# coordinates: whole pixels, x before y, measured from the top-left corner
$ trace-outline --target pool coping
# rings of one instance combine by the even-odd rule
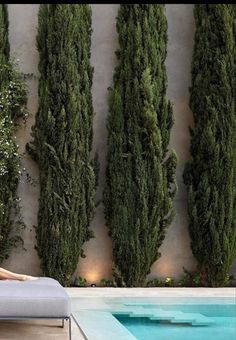
[[[136,337],[124,326],[115,318],[111,312],[105,311],[106,312],[101,311],[97,312],[97,311],[82,310],[82,311],[72,313],[72,316],[75,322],[82,332],[85,339],[90,340],[106,340],[110,339],[115,340],[136,340]]]
[[[96,287],[97,288],[89,287],[69,287],[65,289],[71,298],[82,297],[146,297],[148,293],[148,297],[231,297],[236,299],[236,287],[218,288],[195,288],[190,287],[186,288],[169,288],[165,287],[151,288],[128,288]]]

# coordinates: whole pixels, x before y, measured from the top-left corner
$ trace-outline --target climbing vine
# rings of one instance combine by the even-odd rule
[[[8,23],[7,6],[1,3],[0,8],[0,263],[9,256],[10,250],[17,242],[20,238],[16,231],[19,221],[15,221],[17,212],[19,212],[19,200],[17,196],[17,187],[21,171],[21,166],[20,157],[18,151],[18,147],[14,139],[14,135],[16,128],[16,123],[18,118],[25,115],[26,93],[26,87],[21,73],[16,68],[14,64],[10,59],[9,53],[8,30]]]

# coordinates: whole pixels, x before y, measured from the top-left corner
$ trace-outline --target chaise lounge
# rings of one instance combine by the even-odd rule
[[[69,339],[71,340],[71,311],[70,300],[65,290],[58,281],[46,277],[42,277],[37,280],[31,281],[24,281],[0,280],[0,320],[18,320],[41,319],[58,319],[62,320],[62,327],[64,327],[64,320],[69,321]]]

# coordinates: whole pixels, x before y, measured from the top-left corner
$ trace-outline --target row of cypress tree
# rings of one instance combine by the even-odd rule
[[[111,237],[113,241],[114,275],[119,284],[131,286],[139,286],[143,284],[152,264],[159,257],[158,250],[163,240],[166,228],[172,220],[172,202],[174,195],[176,157],[173,152],[166,156],[171,126],[173,122],[171,106],[166,99],[166,76],[165,63],[167,38],[166,33],[167,26],[163,6],[159,5],[121,5],[117,23],[120,47],[118,53],[119,65],[114,76],[114,85],[110,92],[110,111],[108,117],[108,150],[107,185],[105,193],[105,210]],[[189,230],[191,238],[191,247],[198,264],[196,274],[200,279],[198,283],[202,286],[223,286],[229,283],[231,266],[236,254],[236,171],[235,52],[235,5],[206,5],[195,5],[194,13],[196,25],[195,42],[192,65],[192,86],[190,90],[190,104],[194,119],[194,128],[190,129],[191,137],[191,161],[186,165],[184,180],[188,190]]]
[[[171,104],[166,99],[166,74],[165,65],[167,34],[167,24],[163,6],[150,5],[121,5],[117,24],[121,48],[118,53],[120,62],[114,78],[115,84],[110,96],[110,114],[108,118],[108,154],[107,185],[104,197],[106,215],[113,242],[114,266],[114,274],[119,285],[136,286],[143,284],[152,264],[159,256],[158,250],[164,238],[165,231],[173,216],[172,200],[175,192],[173,188],[176,157],[173,152],[167,155],[170,131],[173,121]],[[37,42],[40,58],[39,107],[33,132],[33,142],[27,147],[39,165],[40,173],[40,193],[38,223],[36,231],[37,248],[44,274],[56,278],[64,285],[68,284],[82,252],[83,243],[92,236],[88,228],[94,211],[94,199],[96,176],[90,158],[92,139],[92,125],[93,113],[91,93],[92,77],[92,69],[89,62],[91,37],[91,8],[87,5],[40,5]]]
[[[113,85],[109,93],[107,175],[104,196],[105,213],[113,246],[114,277],[118,285],[142,286],[151,266],[160,255],[159,248],[164,238],[166,229],[174,217],[173,200],[176,191],[175,174],[177,159],[175,153],[168,149],[171,128],[173,124],[172,104],[166,99],[167,78],[165,64],[167,41],[167,24],[163,5],[120,5],[117,21],[120,48],[117,52],[119,63],[115,71]],[[94,213],[94,198],[96,183],[96,174],[91,158],[93,109],[91,91],[93,71],[90,64],[91,24],[91,8],[87,5],[56,4],[52,5],[40,5],[37,44],[40,56],[39,107],[33,132],[33,142],[27,147],[40,166],[40,194],[38,224],[36,229],[37,247],[44,274],[56,278],[64,285],[68,285],[82,251],[83,243],[90,238],[89,224]],[[234,54],[235,50],[234,33],[234,5],[195,5],[196,31],[192,69],[191,106],[194,117],[194,127],[191,131],[191,162],[185,167],[184,180],[188,189],[190,222],[189,226],[193,252],[197,260],[202,285],[223,285],[227,283],[231,264],[236,253],[235,200],[235,114]]]

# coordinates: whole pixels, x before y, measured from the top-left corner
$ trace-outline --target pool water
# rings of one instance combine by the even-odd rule
[[[228,304],[222,301],[218,301],[218,303],[203,303],[191,304],[188,300],[188,303],[180,304],[159,304],[155,303],[137,304],[135,305],[149,310],[159,308],[162,310],[177,314],[180,312],[186,313],[187,316],[193,313],[201,314],[209,320],[209,324],[203,325],[193,325],[190,323],[181,322],[176,324],[171,322],[170,320],[152,320],[148,317],[132,317],[127,315],[113,314],[120,323],[124,326],[139,340],[219,340],[236,340],[236,306],[235,302]]]

